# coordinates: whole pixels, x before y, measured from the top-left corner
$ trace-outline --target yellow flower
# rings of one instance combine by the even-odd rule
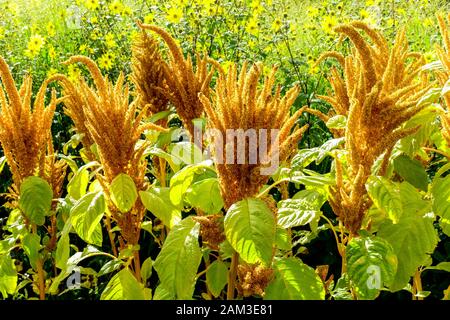
[[[429,51],[427,52],[423,55],[426,61],[426,63],[429,63],[436,60],[436,59],[435,55],[433,51]]]
[[[117,15],[117,14],[121,14],[123,9],[123,4],[119,1],[117,0],[113,2],[109,5],[109,10],[110,10],[112,14]]]
[[[110,33],[108,33],[105,37],[105,43],[108,48],[112,48],[116,46],[117,45],[114,39],[114,35]]]
[[[126,16],[131,16],[133,12],[132,11],[131,7],[124,5],[122,9],[122,14]]]
[[[282,21],[278,18],[276,18],[273,22],[271,28],[276,32],[278,32],[280,29],[282,25]]]
[[[99,1],[97,0],[85,0],[84,4],[87,9],[91,10],[95,10],[99,8]]]
[[[319,15],[319,11],[318,8],[317,8],[310,6],[307,9],[308,13],[307,14],[309,17],[314,18],[318,16]]]
[[[368,6],[373,6],[375,3],[375,1],[373,0],[366,0],[365,5]]]
[[[80,45],[79,49],[80,53],[85,53],[87,50],[87,45],[85,44],[81,44],[83,45]]]
[[[55,47],[54,49],[53,45],[50,44],[48,50],[48,54],[51,60],[55,60],[57,55],[56,52]]]
[[[5,31],[4,27],[0,26],[0,39],[3,39],[5,35]]]
[[[248,22],[246,26],[246,30],[248,33],[253,35],[256,36],[259,34],[259,28],[258,24],[257,19],[256,17],[252,17]]]
[[[322,25],[322,29],[326,32],[324,33],[332,33],[333,31],[334,26],[337,24],[337,20],[335,16],[325,16],[321,24]]]
[[[398,14],[402,16],[404,16],[406,14],[406,10],[403,8],[398,8],[397,11]]]
[[[54,24],[51,22],[49,22],[46,27],[47,34],[49,37],[53,37],[56,33],[56,30]]]
[[[37,51],[38,53],[43,46],[45,42],[45,40],[42,36],[38,34],[33,34],[35,35],[32,35],[28,43],[28,50],[33,51]]]
[[[105,70],[109,70],[112,68],[114,59],[114,55],[111,53],[106,53],[101,56],[98,61],[98,64],[100,68]]]
[[[167,11],[166,16],[167,20],[172,23],[179,23],[183,15],[183,12],[181,8],[172,7]]]
[[[154,14],[151,13],[147,14],[144,18],[144,23],[147,24],[152,24],[156,21],[155,20]]]
[[[90,18],[91,25],[92,24],[97,24],[98,22],[98,17],[96,16],[94,16]]]
[[[58,70],[54,68],[50,68],[47,72],[47,77],[50,77],[55,74],[58,73]]]
[[[264,7],[261,5],[260,0],[253,0],[251,4],[250,3],[251,10],[252,8],[252,13],[253,15],[257,15],[263,12],[264,11]]]
[[[76,82],[80,78],[81,74],[81,71],[74,65],[72,64],[68,66],[68,76],[70,80]]]
[[[434,22],[432,18],[428,17],[424,19],[422,23],[424,27],[428,27],[432,26]]]
[[[369,12],[367,10],[363,9],[360,10],[360,16],[362,20],[363,18],[363,20],[369,17]]]
[[[235,63],[232,61],[226,60],[228,61],[225,61],[221,64],[223,69],[224,69],[225,72],[227,72],[230,66],[231,66]]]

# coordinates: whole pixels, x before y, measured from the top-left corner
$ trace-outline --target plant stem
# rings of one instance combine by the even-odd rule
[[[134,262],[135,276],[138,281],[141,281],[141,275],[140,262],[139,251],[134,251]]]
[[[413,285],[415,289],[414,291],[416,295],[415,300],[423,300],[423,297],[417,295],[419,293],[423,291],[422,286],[421,278],[421,274],[419,270],[417,270],[414,275],[413,278]],[[413,298],[414,300],[414,297]]]
[[[38,280],[39,299],[41,300],[45,300],[45,279],[43,267],[43,261],[39,257],[36,262],[36,268]],[[32,233],[37,235],[37,228],[36,224],[32,224]]]
[[[228,276],[227,298],[227,300],[234,300],[235,283],[237,274],[237,267],[239,258],[239,254],[235,251],[232,256],[231,264]]]
[[[110,218],[107,214],[106,216],[106,223],[107,231],[111,246],[113,254],[116,258],[118,256],[117,249],[114,242],[113,235],[111,231],[111,223]]]

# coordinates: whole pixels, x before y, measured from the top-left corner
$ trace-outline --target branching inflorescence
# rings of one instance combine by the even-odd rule
[[[417,103],[422,96],[430,87],[419,74],[424,60],[418,53],[408,52],[408,45],[404,29],[399,32],[391,49],[381,33],[361,22],[356,22],[336,27],[335,31],[349,38],[355,49],[346,57],[336,53],[324,55],[336,57],[343,69],[343,77],[333,68],[330,81],[334,90],[334,96],[321,97],[332,105],[336,113],[348,116],[345,132],[345,148],[347,155],[348,171],[344,172],[340,160],[336,158],[336,186],[331,189],[332,196],[330,203],[336,213],[350,232],[354,234],[360,229],[363,217],[370,204],[365,186],[375,160],[384,154],[385,160],[379,175],[383,173],[394,144],[400,139],[417,131],[418,127],[403,129],[402,125],[424,108]],[[358,30],[362,30],[374,44],[369,43]]]
[[[300,92],[297,86],[291,88],[282,98],[280,86],[273,92],[276,68],[273,69],[261,88],[257,88],[262,71],[262,64],[255,64],[248,69],[248,64],[244,63],[238,76],[236,65],[232,65],[227,74],[221,69],[217,84],[211,101],[206,95],[202,94],[200,96],[208,118],[210,128],[218,131],[222,139],[227,145],[223,148],[215,148],[216,166],[220,181],[220,185],[226,208],[243,198],[255,196],[268,180],[268,175],[262,174],[260,170],[269,165],[268,160],[273,156],[277,156],[280,161],[284,161],[296,147],[307,127],[307,125],[293,132],[291,131],[303,109],[298,110],[292,117],[289,116],[291,107]],[[244,158],[241,164],[235,161],[243,154],[238,154],[237,144],[230,144],[231,139],[236,138],[228,133],[231,131],[241,130],[245,134],[252,130],[258,135],[264,130],[270,131],[263,138],[255,139],[253,146],[251,141],[245,144]],[[230,164],[227,160],[227,151],[231,151],[234,160]],[[252,163],[250,157],[251,153],[258,155],[258,159]],[[275,140],[271,135],[270,130],[277,130]],[[215,146],[220,145],[220,141],[215,140]]]
[[[76,83],[68,84],[68,79],[62,80],[63,86],[76,98],[66,100],[67,110],[82,110],[85,120],[77,130],[81,132],[85,131],[86,135],[96,146],[100,162],[104,173],[98,177],[108,198],[108,190],[113,180],[120,174],[126,174],[132,178],[138,190],[144,190],[146,186],[145,176],[147,163],[143,155],[147,144],[137,145],[141,135],[145,130],[151,129],[163,131],[165,129],[150,123],[142,125],[141,121],[149,105],[138,113],[137,102],[139,98],[129,103],[129,87],[124,84],[124,75],[120,74],[115,84],[104,77],[94,62],[87,57],[79,56],[72,56],[65,64],[81,62],[87,66],[95,83],[95,88],[91,88],[85,81],[81,80]],[[121,229],[121,233],[126,243],[137,244],[139,237],[140,223],[145,213],[145,209],[139,199],[129,213],[121,213],[110,200],[108,205],[111,213]],[[77,106],[71,105],[74,101],[82,104]],[[75,126],[79,125],[75,121]]]
[[[437,45],[435,47],[438,57],[442,64],[443,69],[435,72],[437,78],[441,86],[443,86],[447,83],[450,78],[450,37],[446,21],[442,15],[437,15],[440,29],[444,44],[444,47]],[[443,96],[443,98],[446,108],[446,110],[441,113],[442,131],[443,136],[446,141],[448,146],[450,146],[450,117],[449,113],[450,107],[450,92],[446,92]],[[450,14],[448,14],[447,18],[450,22]]]
[[[162,63],[163,76],[165,80],[161,86],[151,86],[152,90],[159,92],[171,102],[175,107],[177,112],[191,136],[194,137],[194,125],[193,120],[201,117],[203,113],[203,106],[199,99],[199,93],[208,95],[210,83],[215,70],[208,70],[208,63],[209,59],[206,57],[201,58],[199,54],[196,55],[196,66],[195,71],[191,55],[185,58],[181,49],[175,40],[171,35],[164,30],[156,26],[143,24],[138,23],[141,28],[151,30],[159,35],[164,41],[169,49],[169,62]]]
[[[4,89],[0,88],[0,101],[1,105],[0,122],[0,141],[9,166],[12,173],[14,183],[13,192],[17,193],[23,180],[30,176],[39,176],[45,179],[53,188],[55,198],[60,195],[65,173],[65,166],[62,161],[57,161],[53,151],[51,131],[51,127],[54,111],[59,101],[56,97],[56,93],[53,89],[49,105],[45,107],[45,95],[48,85],[53,79],[46,80],[41,86],[32,104],[32,80],[30,76],[25,77],[19,90],[17,90],[15,82],[5,61],[0,56],[0,74]]]

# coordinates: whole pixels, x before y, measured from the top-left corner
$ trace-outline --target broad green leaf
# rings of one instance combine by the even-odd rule
[[[1,174],[7,161],[6,162],[6,157],[4,156],[3,155],[0,159],[0,174]]]
[[[188,166],[174,174],[170,181],[170,200],[177,208],[182,209],[183,207],[183,203],[184,195],[194,180],[196,169],[195,171],[195,166]]]
[[[291,239],[287,230],[279,227],[277,227],[276,232],[276,237],[275,242],[278,249],[287,251],[291,250],[292,246],[292,243]]]
[[[103,292],[100,299],[103,300],[145,300],[144,288],[136,279],[129,269],[125,268],[112,277]]]
[[[141,278],[144,283],[151,277],[152,273],[152,268],[153,262],[151,258],[149,257],[142,263],[141,270]]]
[[[291,228],[297,226],[302,226],[310,223],[315,220],[319,220],[321,212],[319,209],[308,201],[306,201],[303,199],[286,199],[288,200],[283,200],[278,203],[278,225],[284,228]]]
[[[379,176],[370,176],[366,185],[367,191],[374,204],[377,208],[385,213],[394,223],[398,222],[401,216],[403,211],[401,199],[398,185],[383,177]]]
[[[158,218],[167,226],[171,228],[178,223],[181,219],[181,211],[171,203],[170,199],[169,188],[163,188],[153,187],[146,191],[140,191],[139,194],[142,202],[144,206]]]
[[[326,156],[328,156],[332,150],[337,149],[340,145],[344,143],[345,139],[346,138],[342,137],[340,138],[332,139],[327,141],[321,146],[319,147],[316,162],[316,164],[320,164]]]
[[[182,163],[181,159],[179,159],[173,155],[170,154],[159,148],[155,147],[150,147],[145,153],[145,155],[153,155],[163,159],[166,160],[169,165],[174,172],[175,172],[179,171],[180,167],[180,163]]]
[[[8,294],[13,294],[16,290],[18,278],[16,269],[15,268],[13,260],[11,259],[9,255],[0,255],[0,292],[5,300],[8,296]]]
[[[319,148],[313,148],[311,149],[302,149],[298,151],[296,155],[292,158],[292,162],[291,162],[293,171],[294,170],[300,170],[306,167],[315,160],[316,160],[317,156],[319,153]]]
[[[138,196],[138,192],[135,184],[132,178],[125,174],[120,174],[114,178],[111,184],[110,188],[111,200],[120,211],[124,213],[130,211],[134,205],[136,200]]]
[[[97,275],[99,277],[115,271],[122,267],[124,264],[123,260],[115,259],[109,261],[102,266]]]
[[[25,179],[22,183],[20,189],[19,207],[28,219],[33,223],[40,225],[44,224],[45,220],[45,216],[49,214],[51,207],[53,192],[49,184],[43,178],[33,176]]]
[[[70,240],[68,235],[62,235],[58,241],[56,250],[55,255],[56,268],[57,267],[63,269],[70,255]]]
[[[329,174],[325,175],[320,174],[312,175],[303,175],[305,174],[299,172],[295,172],[287,181],[289,181],[293,183],[300,184],[307,186],[316,187],[323,187],[327,185],[331,185],[335,184],[335,179],[330,176]]]
[[[161,283],[155,290],[155,292],[153,298],[155,300],[175,300],[176,298],[175,294],[173,293],[162,285]]]
[[[206,281],[209,289],[214,297],[217,298],[227,283],[228,269],[227,265],[219,260],[215,260],[208,268],[206,274]]]
[[[89,167],[85,166],[81,166],[83,167],[79,168],[67,185],[67,191],[70,196],[76,200],[78,200],[83,196],[86,194],[86,190],[89,182],[89,173],[87,169]]]
[[[24,251],[28,257],[31,265],[34,270],[36,270],[36,263],[39,258],[39,250],[41,249],[40,238],[37,234],[33,234],[29,233],[23,237],[22,243]]]
[[[436,270],[450,272],[450,262],[441,262],[435,266],[431,266],[426,268],[428,270]]]
[[[436,120],[436,113],[430,108],[426,108],[415,116],[409,120],[407,122],[404,127],[405,129],[420,126],[417,132],[413,134],[401,139],[394,149],[394,154],[397,150],[413,158],[414,158],[417,152],[422,153],[421,147],[425,145],[430,139],[434,131],[439,130],[438,125],[435,120]]]
[[[217,178],[209,178],[193,183],[191,187],[187,190],[186,197],[187,202],[194,207],[199,209],[208,214],[215,214],[219,212],[222,208],[224,204],[221,196],[219,184]]]
[[[291,257],[289,258],[280,258],[275,260],[273,264],[274,272],[274,278],[270,283],[266,289],[264,299],[267,300],[324,300],[325,296],[325,291],[322,281],[312,268],[302,262],[300,259]]]
[[[171,155],[176,157],[173,159],[179,159],[183,162],[177,161],[175,164],[179,165],[183,163],[186,164],[195,164],[200,163],[203,159],[203,155],[201,150],[198,146],[191,142],[179,142],[177,143],[173,143],[169,145],[168,151]]]
[[[394,168],[397,173],[406,181],[418,188],[424,191],[427,191],[428,185],[428,176],[425,170],[419,161],[411,158],[405,155],[401,155],[394,159]]]
[[[346,126],[347,122],[347,118],[343,115],[337,115],[332,117],[327,121],[326,126],[330,129],[344,129]]]
[[[393,282],[390,288],[393,291],[398,291],[405,287],[409,281],[411,276],[416,272],[417,268],[425,263],[430,255],[434,250],[438,241],[437,233],[433,225],[433,219],[425,215],[419,215],[415,213],[409,213],[405,212],[397,224],[392,224],[389,220],[380,226],[377,235],[386,240],[391,244],[398,259],[398,268]]]
[[[348,278],[348,274],[344,273],[338,280],[334,288],[331,293],[331,297],[332,296],[334,300],[353,300],[353,297],[351,293],[350,286],[350,282]]]
[[[238,252],[243,260],[249,263],[255,263],[260,262],[265,265],[269,265],[272,258],[272,250],[275,240],[276,223],[272,212],[262,200],[251,198],[247,198],[232,205],[225,216],[224,223],[225,234],[232,247]]]
[[[187,217],[172,228],[167,237],[161,250],[153,264],[154,269],[157,271],[159,278],[165,289],[178,299],[192,299],[194,288],[196,281],[197,271],[201,261],[202,255],[198,241],[199,232],[200,226],[191,217]]]
[[[104,196],[102,192],[98,192],[96,193],[88,193],[81,198],[72,209],[70,214],[73,227],[81,239],[82,239],[88,243],[101,246],[103,238],[102,237],[102,229],[100,223],[106,208]]]
[[[359,299],[375,299],[384,286],[390,286],[393,280],[397,270],[397,258],[390,244],[384,239],[373,236],[369,237],[353,238],[349,243],[346,250],[347,270],[349,278]]]
[[[436,214],[440,217],[439,223],[441,227],[443,232],[448,236],[450,236],[450,175],[445,176],[447,177],[441,178],[435,178],[433,182],[432,188],[433,202],[433,209]]]

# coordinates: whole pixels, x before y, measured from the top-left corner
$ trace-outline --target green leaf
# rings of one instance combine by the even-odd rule
[[[39,250],[41,249],[40,238],[37,234],[33,234],[29,233],[23,237],[22,243],[24,251],[28,257],[31,265],[34,270],[36,270],[36,263],[39,258]]]
[[[16,269],[15,268],[13,260],[11,259],[9,255],[0,255],[0,291],[4,299],[8,298],[8,294],[13,294],[16,290],[18,278]]]
[[[326,124],[327,128],[332,129],[342,129],[346,128],[347,120],[347,118],[343,115],[337,115],[330,118],[329,119]]]
[[[168,152],[177,159],[182,160],[176,162],[175,165],[180,165],[181,163],[188,164],[195,164],[200,163],[203,159],[203,155],[201,150],[198,146],[191,142],[180,142],[176,143],[169,144]]]
[[[447,177],[441,178],[435,178],[433,182],[432,189],[431,191],[433,196],[433,209],[436,214],[440,217],[439,223],[441,227],[443,232],[448,236],[450,236],[450,175],[445,176]]]
[[[95,193],[88,193],[81,198],[71,210],[70,217],[71,215],[71,222],[75,230],[80,237],[82,239],[88,243],[100,246],[102,245],[102,231],[100,223],[106,208],[104,196],[102,192]]]
[[[337,138],[329,140],[322,144],[319,148],[316,161],[316,164],[320,164],[325,158],[325,157],[329,155],[332,150],[337,149],[340,145],[344,143],[345,139],[344,137],[340,137],[342,138]]]
[[[321,212],[319,207],[313,203],[307,200],[309,198],[303,198],[299,199],[291,199],[283,200],[278,203],[278,225],[284,228],[291,228],[297,226],[302,226],[310,223],[316,220],[317,221],[319,220]]]
[[[157,156],[160,158],[165,159],[170,166],[173,171],[175,172],[179,171],[180,167],[180,164],[182,161],[173,155],[170,154],[159,148],[155,147],[151,147],[146,151],[145,155],[152,155]]]
[[[7,161],[6,162],[6,157],[4,156],[3,155],[0,159],[0,174],[1,174]]]
[[[209,289],[214,297],[217,298],[220,294],[227,283],[228,269],[227,265],[219,260],[215,260],[208,268],[206,274],[206,281]]]
[[[169,188],[161,188],[153,187],[146,191],[140,191],[139,194],[142,202],[144,206],[158,218],[167,226],[171,228],[178,223],[181,219],[181,211],[171,203],[170,199]]]
[[[194,288],[196,281],[197,271],[201,261],[202,255],[198,241],[199,232],[200,226],[191,217],[187,217],[176,225],[173,228],[169,233],[159,254],[154,262],[154,269],[157,271],[159,278],[165,289],[169,290],[170,294],[174,296],[178,299],[191,299],[193,294]]]
[[[433,225],[433,219],[426,215],[422,216],[415,213],[408,213],[405,211],[398,224],[392,224],[389,220],[380,226],[377,235],[386,240],[391,244],[398,259],[398,268],[393,282],[390,288],[393,292],[403,289],[409,281],[411,276],[416,272],[417,268],[425,263],[437,245],[438,240],[437,233]]]
[[[279,227],[277,227],[276,232],[276,240],[275,238],[276,247],[281,250],[287,251],[291,250],[292,246],[292,242],[287,230]]]
[[[275,260],[273,266],[275,276],[266,289],[264,299],[267,300],[324,300],[325,296],[325,291],[322,281],[312,268],[302,262],[300,259],[291,257],[289,258],[280,258]]]
[[[89,167],[85,166],[81,166],[83,167],[79,168],[67,185],[67,191],[70,196],[76,200],[78,200],[83,196],[86,194],[86,190],[89,182],[89,173],[87,169]]]
[[[51,207],[53,195],[52,189],[48,183],[43,178],[33,176],[25,179],[22,183],[20,189],[19,207],[28,219],[33,223],[40,225],[44,224],[45,220],[45,216],[49,214]]]
[[[117,270],[124,265],[124,262],[123,261],[118,259],[114,259],[109,261],[102,266],[97,275],[99,277],[115,271]]]
[[[393,280],[397,270],[397,258],[390,244],[384,239],[373,236],[369,237],[353,238],[349,243],[346,250],[347,268],[348,275],[355,289],[356,294],[359,299],[375,299],[379,293],[383,286],[390,286]]]
[[[292,158],[292,162],[291,162],[293,171],[294,170],[300,170],[306,167],[316,159],[319,152],[319,148],[314,148],[310,149],[302,149],[298,151],[296,155]]]
[[[143,263],[141,267],[141,278],[144,283],[151,277],[152,273],[152,268],[153,262],[151,258],[149,256]]]
[[[187,166],[173,175],[170,181],[170,200],[177,208],[182,209],[183,207],[183,203],[184,195],[194,180],[196,170],[194,166]]]
[[[127,212],[131,210],[138,196],[138,192],[135,184],[132,178],[125,174],[120,174],[114,178],[111,184],[110,188],[111,200],[119,210],[123,213]]]
[[[398,222],[401,216],[403,211],[401,199],[398,185],[383,177],[379,176],[370,176],[366,185],[367,191],[375,206],[380,210],[386,214],[394,223]]]
[[[272,258],[272,250],[275,240],[276,223],[272,212],[262,200],[252,198],[248,198],[233,204],[229,209],[224,220],[224,227],[226,237],[235,251],[237,251],[242,259],[249,263],[254,263],[261,262],[265,265],[269,265]]]
[[[161,283],[155,290],[155,292],[153,298],[155,300],[176,300],[176,297],[174,293],[173,293],[162,285]]]
[[[142,285],[138,282],[129,269],[125,268],[112,277],[107,285],[101,296],[100,300],[145,300],[144,289]]]
[[[428,176],[425,170],[419,161],[415,159],[411,159],[411,158],[405,155],[400,155],[394,159],[394,168],[397,173],[406,181],[410,183],[414,186],[424,191],[427,191],[428,185]]]
[[[191,187],[187,190],[186,199],[189,204],[196,208],[198,208],[208,214],[215,214],[219,212],[222,208],[224,204],[221,196],[219,184],[217,178],[209,178],[193,183]]]
[[[426,268],[426,270],[436,270],[450,272],[450,262],[441,262],[435,266],[431,266]]]

